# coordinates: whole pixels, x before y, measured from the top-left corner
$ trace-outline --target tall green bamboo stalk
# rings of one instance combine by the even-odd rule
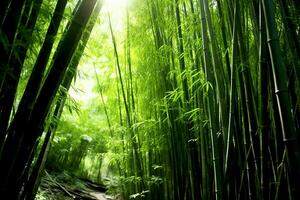
[[[287,88],[286,67],[285,69],[284,63],[281,56],[280,47],[278,39],[278,35],[275,22],[275,17],[272,2],[268,0],[262,0],[266,26],[269,51],[273,74],[273,79],[275,87],[275,92],[279,111],[281,127],[282,131],[283,139],[287,153],[288,168],[287,168],[290,175],[292,192],[295,196],[299,196],[298,192],[299,184],[299,173],[300,161],[299,140],[299,136],[296,132],[295,122],[292,116],[291,109],[291,103]]]

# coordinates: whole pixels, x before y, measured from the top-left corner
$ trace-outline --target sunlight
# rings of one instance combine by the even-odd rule
[[[95,85],[94,80],[94,74],[89,72],[94,71],[93,65],[89,63],[85,62],[80,65],[79,68],[82,76],[76,80],[76,88],[70,88],[69,93],[72,98],[81,103],[88,102],[93,99],[97,97],[97,95],[93,89]],[[104,0],[102,9],[101,14],[102,12],[102,18],[105,23],[99,25],[106,27],[105,30],[108,30],[108,15],[110,15],[112,25],[115,32],[120,34],[124,31],[126,16],[125,18],[126,12],[126,8],[129,4],[133,2],[133,0]]]
[[[118,31],[122,30],[124,26],[124,22],[125,16],[126,8],[130,3],[133,0],[104,0],[103,11],[111,16],[111,18],[112,24],[117,31]]]
[[[112,11],[117,8],[122,8],[126,7],[126,6],[130,0],[104,0],[104,8],[108,8],[111,12]]]

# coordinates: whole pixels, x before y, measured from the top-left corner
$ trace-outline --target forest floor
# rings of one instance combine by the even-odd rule
[[[85,180],[74,177],[67,174],[66,173],[51,175],[46,172],[42,179],[40,187],[35,200],[69,200],[73,199],[88,200],[113,200],[112,197],[105,194],[106,189],[104,185],[97,184],[89,180]]]

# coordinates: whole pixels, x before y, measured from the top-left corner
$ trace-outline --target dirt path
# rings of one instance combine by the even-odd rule
[[[98,192],[91,192],[90,195],[94,196],[94,197],[98,199],[96,200],[107,200],[106,195],[104,193]]]
[[[77,198],[81,199],[100,200],[112,200],[113,198],[105,194],[106,189],[104,185],[100,185],[89,180],[80,179],[65,175],[66,177],[71,179],[68,182],[63,179],[58,179],[57,177],[59,176],[54,176],[47,173],[46,174],[42,179],[40,190],[44,192],[46,194],[43,196],[58,196],[65,197],[65,199],[72,199]],[[79,188],[78,185],[83,185]]]

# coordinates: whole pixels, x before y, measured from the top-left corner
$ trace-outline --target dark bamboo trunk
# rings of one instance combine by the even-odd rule
[[[9,136],[10,136],[5,144],[0,162],[1,168],[0,176],[1,180],[1,185],[0,196],[10,196],[14,199],[17,199],[24,180],[20,180],[23,174],[26,165],[31,165],[28,161],[33,152],[34,146],[38,138],[41,134],[43,130],[43,126],[50,109],[50,107],[64,76],[71,59],[81,37],[83,30],[89,19],[97,1],[95,0],[83,0],[71,23],[65,36],[61,42],[61,44],[50,71],[38,96],[30,118],[17,125],[12,129],[9,130]]]
[[[33,32],[38,16],[40,8],[41,8],[42,0],[39,0],[33,3],[29,2],[25,5],[24,13],[23,11],[21,22],[20,26],[25,28],[25,30],[28,30],[28,35],[24,36],[21,32],[17,34],[16,41],[22,44],[18,47],[13,47],[17,49],[12,50],[13,53],[10,58],[8,62],[9,69],[6,76],[4,80],[5,82],[2,87],[0,95],[5,97],[3,97],[0,102],[1,117],[0,118],[0,135],[2,135],[0,141],[0,150],[2,145],[1,145],[4,141],[3,139],[7,130],[8,125],[14,102],[21,73],[28,49],[29,49],[32,36]],[[31,6],[32,9],[30,13]]]
[[[11,66],[8,66],[8,61],[11,53],[13,49],[14,39],[17,33],[18,28],[22,14],[22,10],[23,6],[24,5],[26,0],[12,0],[8,9],[7,12],[5,19],[1,25],[1,36],[3,39],[0,44],[0,53],[1,57],[0,58],[0,94],[1,94],[3,82],[4,82],[7,71]],[[4,96],[0,96],[0,101],[3,97]]]

